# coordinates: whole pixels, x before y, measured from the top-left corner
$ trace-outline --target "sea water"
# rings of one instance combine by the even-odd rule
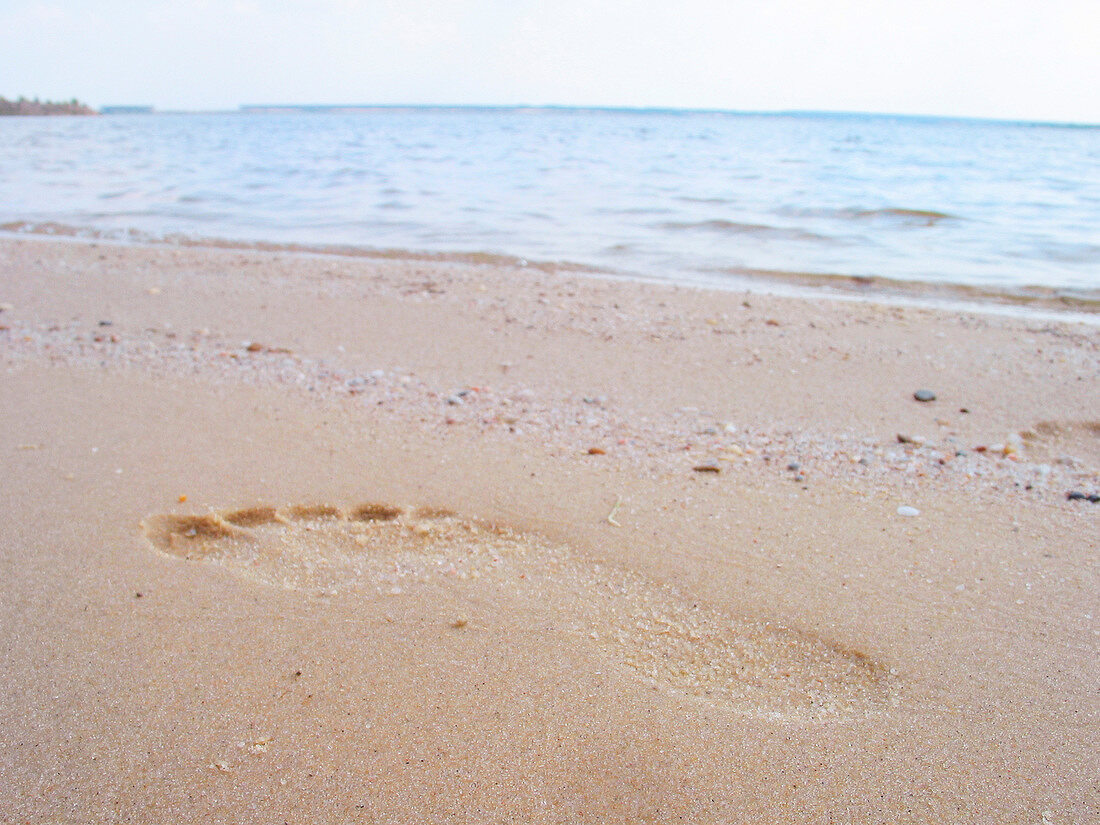
[[[122,238],[174,235],[361,249],[504,255],[534,261],[570,262],[616,273],[687,283],[728,283],[747,276],[832,276],[944,283],[1007,291],[1033,286],[1094,296],[1100,289],[1100,127],[883,116],[559,109],[387,108],[350,111],[277,111],[0,119],[0,221],[9,230],[39,229]]]

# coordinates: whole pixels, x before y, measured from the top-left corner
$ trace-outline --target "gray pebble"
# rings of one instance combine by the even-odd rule
[[[906,505],[902,505],[897,508],[897,514],[904,517],[914,517],[919,515],[920,511],[914,507]]]
[[[933,391],[926,389],[919,389],[913,393],[913,397],[918,401],[923,402],[930,402],[936,400],[936,396]]]
[[[1088,494],[1078,491],[1072,491],[1066,494],[1066,498],[1069,500],[1084,500],[1093,503],[1100,503],[1100,495],[1096,494]]]

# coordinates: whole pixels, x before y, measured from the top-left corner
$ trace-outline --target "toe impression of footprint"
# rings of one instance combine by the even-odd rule
[[[575,628],[579,643],[597,644],[607,655],[653,684],[751,715],[783,721],[809,722],[879,713],[888,708],[896,691],[890,668],[864,653],[780,623],[738,617],[627,570],[594,564],[560,546],[508,527],[463,518],[447,510],[368,503],[345,509],[329,505],[263,506],[200,515],[157,514],[143,521],[144,534],[153,547],[169,556],[221,566],[246,579],[266,585],[323,594],[363,591],[397,595],[423,587],[462,581],[473,587],[506,584],[518,600],[545,611],[547,605],[564,605],[561,625]]]

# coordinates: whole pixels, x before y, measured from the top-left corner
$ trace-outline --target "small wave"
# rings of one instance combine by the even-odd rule
[[[959,220],[957,216],[941,211],[891,207],[878,209],[854,211],[854,216],[858,218],[871,219],[884,218],[898,220],[907,223],[913,223],[930,226],[945,220]]]
[[[781,210],[780,214],[794,217],[836,219],[859,221],[886,221],[903,226],[933,226],[945,221],[958,221],[963,219],[959,216],[942,211],[899,207],[884,207],[871,209],[853,208],[788,208]]]
[[[660,224],[659,228],[670,231],[703,231],[733,235],[744,235],[791,240],[804,240],[830,242],[835,239],[795,227],[780,227],[768,225],[742,223],[723,219],[713,219],[697,222],[667,222]]]
[[[1030,285],[1000,288],[991,286],[888,278],[877,275],[855,275],[738,267],[711,270],[719,274],[742,278],[780,282],[813,289],[823,289],[840,293],[929,299],[937,301],[966,301],[1038,309],[1071,311],[1087,314],[1100,313],[1100,289],[1072,289]]]
[[[550,272],[605,273],[603,269],[581,263],[561,260],[535,260],[502,253],[471,251],[430,252],[412,249],[364,247],[334,244],[282,243],[263,241],[236,240],[171,233],[157,234],[135,229],[108,230],[91,227],[80,227],[54,222],[13,221],[0,224],[0,232],[151,245],[164,245],[194,248],[245,250],[323,255],[359,258],[472,264],[522,268]]]
[[[1091,264],[1100,263],[1100,245],[1088,244],[1069,244],[1048,243],[1039,245],[1036,255],[1030,255],[1024,257],[1034,257],[1062,263],[1081,264]]]
[[[679,196],[675,199],[681,202],[709,205],[727,205],[733,202],[729,198],[690,196],[684,196]]]

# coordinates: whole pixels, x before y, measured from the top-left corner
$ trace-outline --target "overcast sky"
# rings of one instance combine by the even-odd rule
[[[796,109],[916,113],[1100,123],[1100,1],[1086,0],[671,0],[644,2],[621,0],[105,0],[0,0],[0,95],[83,100],[94,105],[144,103],[163,109],[222,109],[249,103],[371,103],[544,104],[780,110]]]

